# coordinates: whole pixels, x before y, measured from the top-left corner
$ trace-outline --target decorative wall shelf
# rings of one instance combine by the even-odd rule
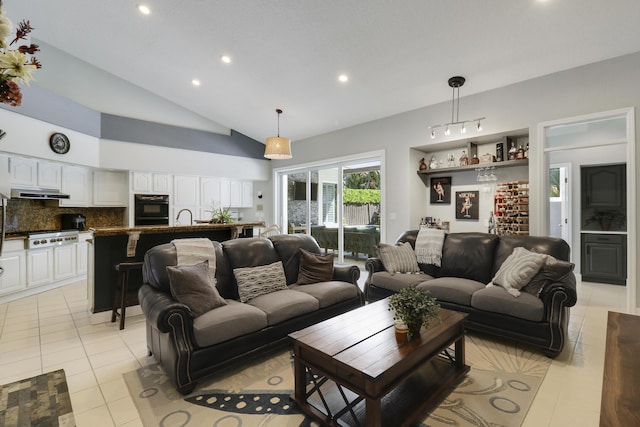
[[[519,160],[510,160],[498,162],[473,164],[465,166],[447,167],[417,171],[418,175],[422,176],[465,171],[472,171],[479,168],[494,167],[497,169],[502,168],[522,166],[528,165],[528,159],[523,159]]]

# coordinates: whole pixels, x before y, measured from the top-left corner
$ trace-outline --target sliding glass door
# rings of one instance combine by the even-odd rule
[[[370,256],[374,256],[374,247],[380,240],[381,166],[381,158],[375,157],[286,170],[276,171],[277,189],[276,217],[280,226],[288,233],[310,233],[317,241],[323,252],[336,254],[337,262],[354,261],[363,261]]]

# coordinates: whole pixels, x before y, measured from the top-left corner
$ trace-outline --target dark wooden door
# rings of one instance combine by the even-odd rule
[[[624,285],[626,281],[626,239],[624,235],[601,234],[582,234],[582,259],[581,266],[582,280],[586,281]]]
[[[586,208],[619,208],[623,207],[626,194],[626,164],[620,164],[618,165],[596,166],[582,168],[582,179]]]

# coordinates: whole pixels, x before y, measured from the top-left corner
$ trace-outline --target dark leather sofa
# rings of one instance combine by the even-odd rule
[[[277,342],[281,342],[292,332],[363,305],[364,299],[357,282],[361,271],[355,266],[334,266],[333,281],[300,286],[296,285],[300,261],[300,248],[315,253],[320,253],[320,249],[312,236],[298,234],[272,236],[268,238],[245,238],[213,243],[216,255],[216,275],[218,291],[230,304],[216,308],[194,319],[187,307],[172,298],[166,267],[177,265],[176,249],[172,244],[163,244],[150,249],[145,255],[143,271],[144,282],[139,291],[139,302],[146,319],[148,350],[160,364],[180,393],[187,394],[193,390],[198,379],[214,372],[235,359],[260,351]],[[238,288],[232,269],[267,265],[278,261],[283,262],[288,289],[274,292],[279,295],[266,303],[258,297],[246,303],[239,302]],[[269,319],[264,326],[248,333],[242,331],[243,313],[250,310],[255,313],[256,309],[268,309],[277,311],[279,320],[273,324]],[[311,297],[319,301],[315,303],[317,309],[301,311],[300,306],[308,303]],[[204,345],[197,343],[213,341],[211,335],[221,334],[230,338]],[[263,317],[268,320],[274,313],[269,312]]]
[[[559,260],[568,261],[570,249],[565,240],[539,236],[498,236],[486,233],[451,233],[446,235],[443,246],[441,267],[419,264],[422,274],[391,274],[385,271],[382,261],[378,258],[369,258],[365,265],[368,275],[365,285],[365,299],[370,302],[385,298],[407,286],[414,286],[429,290],[442,307],[468,313],[466,328],[531,344],[542,349],[547,356],[556,357],[562,350],[566,341],[570,307],[577,301],[575,276],[572,271],[560,280],[546,284],[538,295],[523,292],[516,298],[500,287],[485,288],[507,257],[519,246],[540,253],[551,255]],[[414,249],[418,230],[404,232],[398,239],[397,243],[409,242]]]

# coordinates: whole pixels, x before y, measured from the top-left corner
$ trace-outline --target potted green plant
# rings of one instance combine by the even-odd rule
[[[407,333],[407,339],[411,340],[414,336],[419,335],[420,328],[423,326],[427,327],[432,320],[436,319],[440,320],[439,311],[440,307],[437,303],[435,298],[431,296],[427,290],[419,289],[412,287],[408,287],[403,289],[389,298],[389,310],[394,310],[394,319],[402,325],[406,325]]]
[[[624,228],[626,220],[626,216],[624,212],[620,210],[595,210],[590,217],[585,220],[585,227],[595,222],[600,225],[601,230],[606,231],[612,227],[616,228]]]
[[[230,212],[230,207],[225,208],[219,207],[221,208],[215,208],[212,210],[212,214],[210,222],[216,224],[229,224],[233,222]]]

